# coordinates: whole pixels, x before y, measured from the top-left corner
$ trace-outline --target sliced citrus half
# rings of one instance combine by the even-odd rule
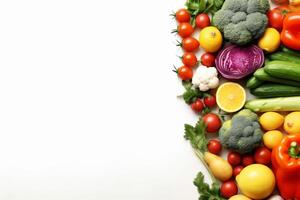
[[[224,111],[230,113],[235,112],[241,109],[244,105],[246,101],[246,93],[243,87],[240,85],[236,83],[232,82],[228,82],[219,86],[219,87],[217,91],[216,96],[217,105]]]

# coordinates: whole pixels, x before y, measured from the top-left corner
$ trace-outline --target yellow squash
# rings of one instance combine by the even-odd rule
[[[280,33],[274,28],[267,28],[265,32],[261,38],[259,39],[258,46],[262,49],[269,53],[271,53],[275,51],[279,48],[280,44]]]

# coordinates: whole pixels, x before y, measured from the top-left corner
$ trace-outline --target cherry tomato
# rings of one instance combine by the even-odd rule
[[[226,198],[229,198],[237,194],[238,192],[238,188],[236,184],[236,183],[232,180],[224,182],[223,182],[220,189],[221,195],[222,196]]]
[[[236,166],[240,164],[242,160],[242,157],[239,153],[235,152],[229,152],[227,156],[227,159],[229,163],[233,166]]]
[[[254,158],[249,154],[245,155],[244,155],[242,159],[242,162],[243,166],[247,166],[253,164],[254,162]]]
[[[254,158],[256,163],[267,165],[271,162],[271,152],[268,148],[264,147],[260,147],[255,150]]]
[[[272,9],[267,12],[268,19],[269,23],[269,27],[270,26],[278,30],[278,31],[282,31],[281,30],[283,26],[283,21],[285,17],[286,14],[290,12],[290,8],[287,6],[279,6],[277,7]]]
[[[189,14],[188,10],[184,9],[179,9],[175,14],[175,15],[177,22],[181,23],[185,22],[189,22],[191,17],[190,16],[190,12]]]
[[[244,167],[239,165],[239,166],[234,167],[233,172],[234,177],[235,177],[242,171]]]
[[[213,140],[209,140],[207,147],[208,147],[208,151],[211,153],[216,154],[216,155],[220,153],[222,149],[222,146],[219,140],[211,139]]]
[[[204,109],[204,104],[201,99],[197,99],[196,101],[191,104],[191,108],[196,112],[198,113],[203,111],[202,110]]]
[[[209,96],[204,98],[204,103],[207,107],[211,108],[215,106],[216,104],[216,97],[212,95]]]
[[[208,15],[204,13],[202,13],[198,15],[197,16],[195,20],[197,28],[198,26],[201,30],[202,29],[210,25],[210,19]]]
[[[192,53],[186,52],[188,53],[184,53],[182,57],[182,61],[185,66],[190,67],[192,68],[196,66],[198,62],[197,59],[196,55]]]
[[[221,120],[220,120],[219,116],[213,113],[210,113],[206,114],[203,118],[203,120],[207,127],[206,126],[206,131],[210,133],[213,133],[217,132],[220,128],[222,124]]]
[[[178,67],[177,72],[179,77],[183,80],[188,80],[192,79],[193,75],[193,73],[192,69],[186,66],[183,66],[179,68]]]
[[[199,48],[199,44],[198,40],[194,39],[196,38],[190,37],[186,37],[188,38],[184,38],[182,41],[182,44],[181,45],[184,50],[188,52],[192,52],[198,49]]]
[[[184,38],[188,37],[192,35],[194,31],[194,29],[190,23],[183,22],[185,23],[180,23],[177,28],[178,35],[182,37],[183,38]]]
[[[211,67],[215,65],[215,58],[214,54],[210,53],[204,53],[203,55],[202,53],[201,60],[202,65],[209,67]]]

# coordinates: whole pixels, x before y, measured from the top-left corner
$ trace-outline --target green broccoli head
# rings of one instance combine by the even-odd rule
[[[219,132],[219,137],[223,146],[227,148],[238,152],[242,154],[248,153],[252,151],[255,147],[259,146],[262,140],[263,133],[258,122],[258,118],[256,114],[251,111],[247,109],[244,109],[237,114],[230,120],[226,121],[222,126]]]
[[[213,23],[218,29],[224,33],[224,37],[232,43],[239,45],[244,45],[250,42],[254,39],[258,39],[264,32],[266,28],[268,23],[268,19],[265,13],[269,10],[270,6],[268,0],[226,0],[223,5],[221,9],[213,15]]]

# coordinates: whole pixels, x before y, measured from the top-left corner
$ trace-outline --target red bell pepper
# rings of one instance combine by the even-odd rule
[[[294,135],[289,135],[284,138],[278,146],[273,149],[272,154],[272,165],[274,173],[276,177],[276,182],[281,195],[284,199],[289,200],[300,200],[300,134],[296,134]]]
[[[283,28],[281,34],[281,40],[284,45],[292,49],[296,50],[300,50],[300,13],[299,11],[297,12],[292,12],[286,15],[283,22]]]

